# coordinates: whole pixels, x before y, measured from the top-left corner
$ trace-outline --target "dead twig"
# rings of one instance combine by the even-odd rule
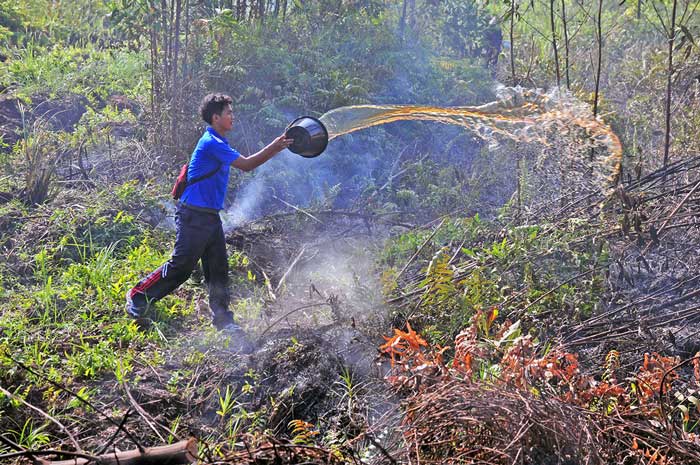
[[[105,444],[97,451],[96,455],[103,455],[112,444],[116,438],[119,432],[128,419],[133,410],[129,409],[124,415],[119,425],[119,426]]]
[[[444,224],[448,218],[443,218],[439,224],[433,231],[430,235],[422,244],[409,260],[407,262],[395,278],[397,281],[403,273],[407,270],[410,265],[415,259],[423,250],[441,228]]]
[[[29,403],[20,397],[12,394],[12,393],[0,386],[0,391],[6,396],[13,399],[17,400],[27,407],[36,412],[58,426],[68,437],[75,447],[76,451],[81,452],[83,451],[81,447],[75,438],[67,428],[60,422],[57,419],[45,412],[41,409]]]
[[[398,463],[394,457],[369,433],[365,433],[364,435],[372,445],[378,449],[382,454],[386,458],[393,464],[397,464]]]
[[[272,287],[270,279],[262,268],[260,268],[262,274],[264,279],[264,283],[271,301],[276,301],[277,298],[275,293]]]
[[[307,216],[320,224],[324,224],[323,222],[308,212],[283,200],[275,195],[271,196],[285,205]]]
[[[16,365],[32,374],[45,380],[55,387],[69,394],[101,415],[108,421],[122,430],[125,434],[138,448],[141,452],[145,450],[138,440],[128,430],[124,425],[120,425],[109,416],[90,402],[78,394],[32,369],[15,359],[10,355],[6,355],[8,359],[12,360]]]
[[[300,251],[290,265],[280,280],[277,286],[275,287],[274,292],[276,295],[279,291],[279,290],[285,281],[287,277],[297,263],[306,251],[306,246],[302,246]]]
[[[20,452],[29,452],[25,455],[34,462],[37,462],[38,459],[30,452],[32,451],[27,451],[18,444],[6,437],[2,434],[0,434],[0,443],[2,443],[14,450]]]
[[[42,461],[44,465],[87,465],[92,462],[102,465],[145,465],[160,464],[181,465],[190,464],[197,460],[197,441],[194,437],[170,445],[147,448],[143,450],[116,451],[96,457],[91,456],[81,457],[77,457],[73,459],[61,461]]]
[[[45,450],[41,451],[35,450],[24,450],[0,455],[0,460],[21,457],[35,457],[43,455],[61,455],[85,459],[87,461],[81,463],[94,462],[98,461],[98,457],[83,453],[57,450]],[[54,464],[59,462],[52,462],[39,458],[35,460],[41,464]],[[68,462],[72,464],[78,463],[75,459]]]
[[[154,422],[169,433],[173,435],[176,439],[178,437],[170,430],[166,427],[157,423],[136,401],[131,393],[130,389],[129,389],[127,384],[124,380],[121,385],[126,394],[128,399],[131,404],[133,409],[138,413],[148,426],[158,437],[162,442],[166,441],[164,437],[160,434],[158,430],[154,425]]]
[[[269,325],[268,325],[266,329],[262,331],[259,337],[263,336],[274,326],[289,316],[298,311],[306,309],[320,306],[327,305],[332,307],[332,304],[328,302],[321,302],[298,307],[286,313],[273,322]]]
[[[674,209],[656,233],[657,237],[659,237],[665,228],[668,223],[685,203],[686,203],[691,196],[697,189],[700,185],[700,181],[698,181],[688,193]],[[645,248],[642,252],[642,256],[647,252],[653,243],[654,242],[649,242]]]

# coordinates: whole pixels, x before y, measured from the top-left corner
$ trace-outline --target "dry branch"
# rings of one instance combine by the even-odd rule
[[[263,336],[273,327],[283,320],[285,319],[294,313],[298,311],[310,308],[327,305],[332,307],[331,303],[327,302],[319,302],[298,307],[286,313],[267,326],[261,333],[259,337],[261,338]]]
[[[99,456],[97,462],[100,465],[183,465],[193,463],[197,458],[197,441],[194,437],[171,445],[146,448],[142,453],[138,449],[127,451],[117,451]],[[75,458],[68,460],[58,461],[38,460],[44,465],[86,465],[92,461],[85,458]]]
[[[287,206],[309,217],[320,224],[323,224],[323,222],[305,210],[293,205],[274,195],[273,194],[273,198],[274,198],[282,203]]]
[[[294,464],[317,465],[336,465],[352,463],[357,464],[365,463],[352,457],[344,456],[339,457],[329,450],[319,447],[308,445],[296,444],[266,435],[263,439],[258,439],[246,433],[243,437],[244,449],[230,453],[225,458],[225,462],[238,465],[261,465]]]
[[[700,185],[700,181],[699,180],[682,200],[674,209],[671,213],[666,219],[657,232],[657,236],[660,236],[661,232],[665,229],[668,223],[674,216],[678,211],[688,200]],[[652,243],[649,243],[642,253],[643,254],[647,252]]]
[[[154,424],[154,423],[162,428],[175,438],[179,439],[175,433],[168,428],[160,424],[153,419],[138,403],[134,398],[126,382],[122,382],[121,385],[125,392],[133,408],[142,418],[148,426],[158,437],[161,441],[165,441],[165,439],[160,433]]]
[[[123,431],[128,438],[141,450],[142,448],[139,441],[135,437],[126,427],[124,424],[119,424],[102,410],[80,395],[40,373],[39,373],[26,365],[10,356],[6,356],[18,366],[24,370],[47,381],[49,383],[55,387],[69,394],[82,403],[86,405],[99,414],[112,424]]]
[[[60,422],[55,418],[39,408],[29,403],[20,397],[14,395],[10,392],[0,386],[0,392],[9,398],[17,400],[24,405],[43,416],[58,426],[68,437],[73,444],[75,448],[78,452],[82,452],[82,449],[76,439],[66,427]]]
[[[398,279],[406,271],[409,266],[413,261],[422,251],[426,246],[432,239],[441,228],[444,224],[447,218],[443,218],[439,225],[435,228],[431,234],[423,243],[408,261],[397,275],[395,279]]]
[[[301,258],[306,251],[306,247],[304,245],[296,257],[292,262],[280,280],[274,291],[277,294],[284,283],[287,277],[297,263]]]

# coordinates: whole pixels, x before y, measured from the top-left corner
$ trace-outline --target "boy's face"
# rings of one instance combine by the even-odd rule
[[[221,131],[226,132],[231,131],[233,127],[234,117],[233,111],[230,104],[225,106],[221,113],[222,114],[214,114],[212,123],[218,127]]]

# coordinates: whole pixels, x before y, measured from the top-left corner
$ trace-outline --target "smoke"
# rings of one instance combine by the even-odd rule
[[[350,207],[361,191],[377,177],[381,177],[394,160],[386,154],[397,153],[391,138],[382,129],[374,129],[357,136],[353,135],[331,143],[322,155],[315,158],[305,158],[286,150],[256,169],[250,177],[245,177],[240,186],[232,187],[233,201],[223,214],[225,232],[262,217],[282,211],[293,211],[285,202],[300,208],[340,209]]]
[[[255,214],[259,209],[265,187],[265,183],[259,178],[254,178],[253,180],[245,184],[238,193],[234,202],[231,206],[224,211],[222,215],[224,232],[227,233],[240,226],[255,219]]]

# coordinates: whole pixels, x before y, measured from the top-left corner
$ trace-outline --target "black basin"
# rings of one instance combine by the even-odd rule
[[[294,139],[294,142],[288,148],[293,152],[307,158],[311,158],[319,156],[325,149],[328,143],[328,132],[322,122],[316,118],[309,116],[301,116],[290,123],[285,132],[287,138]]]

